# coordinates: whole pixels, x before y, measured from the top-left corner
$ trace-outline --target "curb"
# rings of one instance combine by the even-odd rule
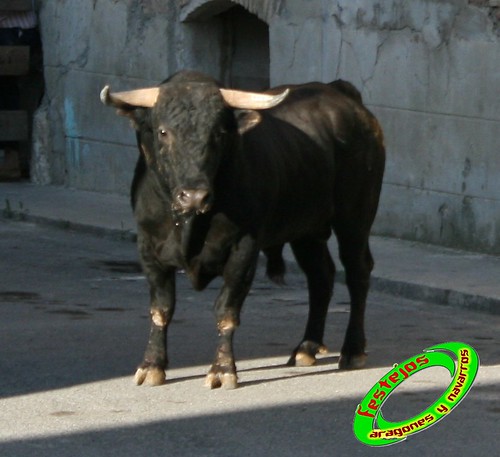
[[[496,315],[500,315],[500,300],[493,298],[452,290],[380,277],[372,274],[371,279],[371,290],[405,298],[405,299],[416,300],[447,307]],[[61,219],[57,220],[42,216],[31,215],[27,212],[5,209],[0,214],[0,220],[4,220],[39,224],[63,230],[67,230],[121,241],[134,242],[138,239],[135,231],[100,227],[87,224],[76,223]],[[293,260],[285,257],[288,271],[294,274],[301,271]],[[341,270],[336,272],[336,282],[345,284],[345,272]],[[264,262],[263,256],[260,261]]]
[[[0,220],[4,220],[18,222],[32,223],[64,230],[73,231],[86,234],[118,240],[136,242],[138,236],[133,231],[100,227],[88,224],[76,223],[62,219],[52,219],[47,217],[31,215],[27,213],[23,212],[8,210],[4,210],[0,215]]]
[[[495,315],[500,315],[500,300],[494,298],[461,292],[449,289],[442,289],[421,284],[417,284],[401,281],[378,277],[372,275],[371,282],[371,289],[380,292],[400,296],[407,299],[416,300],[448,307],[453,308],[485,313]]]

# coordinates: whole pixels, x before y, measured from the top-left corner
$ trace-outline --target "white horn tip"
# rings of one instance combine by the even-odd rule
[[[110,87],[111,86],[107,85],[101,90],[100,95],[100,99],[103,104],[108,105],[109,103],[109,95]]]
[[[286,90],[279,95],[278,96],[278,100],[274,100],[276,101],[276,105],[280,103],[288,96],[290,92],[290,88],[287,88]]]

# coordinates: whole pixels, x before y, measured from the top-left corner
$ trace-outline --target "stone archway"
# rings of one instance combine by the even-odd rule
[[[259,19],[268,24],[270,23],[272,18],[278,10],[282,0],[183,0],[181,3],[180,20],[183,22],[199,20],[205,19],[223,12],[235,5],[239,5],[243,7],[249,12],[257,16]]]
[[[262,2],[243,0],[238,1],[220,0],[203,1],[194,0],[185,3],[181,11],[181,21],[189,24],[191,28],[203,30],[203,33],[195,33],[198,37],[203,36],[204,40],[212,42],[208,56],[204,56],[197,53],[198,57],[195,62],[196,66],[211,68],[214,72],[214,60],[218,61],[216,77],[227,87],[231,87],[252,90],[261,90],[269,87],[270,70],[269,27],[263,19],[265,16],[256,3],[262,4]],[[212,62],[203,62],[211,58]]]

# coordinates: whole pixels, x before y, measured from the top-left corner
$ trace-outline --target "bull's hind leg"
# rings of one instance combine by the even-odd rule
[[[362,368],[366,364],[364,321],[366,302],[369,286],[370,276],[374,263],[369,247],[367,230],[357,235],[356,231],[336,229],[336,233],[338,241],[340,258],[345,268],[346,282],[351,299],[350,316],[339,362],[339,369],[355,369]]]
[[[326,241],[311,239],[306,239],[291,243],[293,251],[299,265],[306,275],[309,293],[309,315],[303,340],[293,352],[288,364],[293,365],[306,366],[313,365],[316,361],[315,357],[317,353],[327,352],[323,342],[324,330],[328,308],[332,296],[335,271],[335,266],[329,252]]]

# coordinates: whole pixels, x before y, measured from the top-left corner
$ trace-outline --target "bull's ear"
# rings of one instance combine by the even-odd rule
[[[252,110],[236,110],[235,114],[238,126],[238,133],[243,134],[256,126],[260,123],[262,119],[262,115],[258,111]]]

